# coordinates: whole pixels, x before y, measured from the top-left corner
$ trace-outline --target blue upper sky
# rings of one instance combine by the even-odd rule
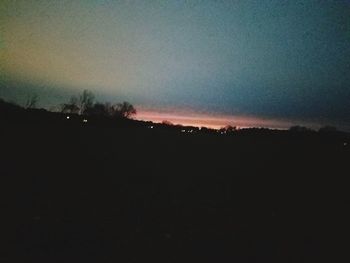
[[[135,104],[160,110],[169,107],[182,109],[187,108],[204,112],[246,115],[336,123],[342,126],[350,124],[350,2],[345,0],[332,1],[314,0],[303,1],[257,0],[226,1],[222,0],[189,0],[119,1],[105,0],[59,1],[3,0],[0,4],[0,96],[14,100],[21,100],[22,94],[39,93],[43,106],[58,103],[85,88],[92,90],[100,99],[110,101],[126,99]]]

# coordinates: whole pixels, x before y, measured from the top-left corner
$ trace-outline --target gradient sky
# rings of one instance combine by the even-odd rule
[[[77,94],[84,89],[91,89],[101,101],[116,101],[127,100],[146,112],[160,113],[172,111],[175,116],[179,110],[184,115],[188,112],[218,116],[249,116],[250,120],[259,119],[271,119],[283,122],[304,122],[336,125],[350,129],[350,2],[346,0],[331,1],[321,0],[298,1],[270,0],[185,0],[123,1],[101,0],[61,1],[1,0],[0,5],[0,97],[21,103],[28,94],[37,93],[42,106],[49,107],[65,101],[70,95]]]

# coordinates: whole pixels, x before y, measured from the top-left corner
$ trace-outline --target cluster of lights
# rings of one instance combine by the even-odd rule
[[[89,121],[87,119],[83,119],[83,123],[87,123]],[[66,118],[68,121],[70,118],[70,116],[67,115]]]
[[[192,130],[187,130],[184,129],[180,131],[184,133],[186,132],[188,133],[192,133],[195,131],[191,129]]]

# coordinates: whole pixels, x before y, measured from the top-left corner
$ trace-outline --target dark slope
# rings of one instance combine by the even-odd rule
[[[350,153],[349,136],[343,133],[322,134],[313,132],[294,133],[285,131],[251,130],[237,132],[231,135],[221,135],[212,132],[184,133],[177,129],[156,127],[150,130],[149,123],[128,121],[90,120],[85,124],[80,116],[72,116],[68,121],[64,115],[37,110],[27,111],[16,108],[6,112],[1,110],[1,229],[2,251],[0,255],[0,262],[318,262],[323,259],[335,260],[347,250],[347,242],[341,238],[347,236],[349,217],[348,170]]]

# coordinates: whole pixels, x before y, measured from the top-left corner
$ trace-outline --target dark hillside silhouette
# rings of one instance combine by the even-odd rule
[[[150,259],[154,262],[284,262],[292,261],[319,262],[323,259],[333,261],[342,255],[333,253],[333,248],[345,245],[340,240],[350,219],[347,210],[349,201],[348,174],[350,151],[350,135],[341,131],[326,133],[301,129],[286,131],[263,129],[236,129],[228,126],[221,131],[159,123],[145,122],[124,118],[115,118],[105,112],[109,105],[94,103],[81,115],[76,112],[51,112],[41,109],[25,109],[0,99],[1,143],[0,183],[2,224],[0,231],[3,241],[0,262],[141,262]]]
[[[24,111],[24,109],[18,105],[14,103],[8,102],[0,98],[0,112],[4,115],[8,114],[9,115],[19,111]]]

